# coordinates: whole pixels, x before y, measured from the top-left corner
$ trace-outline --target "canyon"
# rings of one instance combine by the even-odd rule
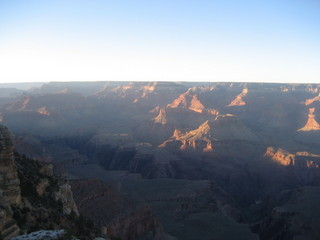
[[[183,239],[317,239],[320,233],[316,226],[320,210],[316,203],[320,186],[320,152],[319,99],[320,85],[314,84],[168,82],[110,82],[58,82],[44,83],[30,89],[17,85],[10,87],[10,91],[0,91],[0,162],[0,175],[1,203],[0,232],[5,240],[22,233],[41,230],[77,229],[79,219],[83,219],[85,230],[82,235],[90,239],[100,235],[106,238],[127,240],[142,239],[176,240]],[[39,205],[46,210],[41,215],[38,211]],[[47,219],[45,223],[35,224],[40,219]],[[3,90],[9,88],[2,84]],[[24,213],[26,207],[29,211]]]

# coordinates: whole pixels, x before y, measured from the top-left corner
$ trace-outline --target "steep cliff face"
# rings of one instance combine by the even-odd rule
[[[18,234],[19,234],[20,230],[13,218],[13,214],[11,206],[17,206],[21,205],[21,197],[20,190],[19,181],[13,155],[13,144],[12,137],[10,133],[6,127],[0,125],[0,239],[6,240]]]
[[[86,229],[89,238],[90,232],[85,224],[80,227],[77,206],[74,201],[70,186],[66,180],[53,176],[52,165],[40,163],[32,159],[30,159],[13,152],[13,137],[5,126],[0,126],[0,239],[8,240],[22,233],[43,229],[59,229],[64,228],[75,232],[79,231],[79,227]],[[71,213],[74,214],[72,219]]]
[[[0,190],[0,239],[7,240],[8,240],[17,235],[21,232],[15,221],[13,218],[13,213],[10,205],[9,204],[7,199],[2,190]]]
[[[19,183],[20,183],[18,178],[16,166],[14,161],[13,152],[13,143],[12,136],[8,129],[0,124],[0,177],[1,175],[0,182],[0,189],[2,189],[8,200],[11,205],[17,205],[21,204],[21,199]]]
[[[15,159],[17,166],[18,175],[20,180],[22,203],[20,207],[13,208],[14,214],[22,231],[25,233],[31,230],[50,229],[59,229],[63,228],[70,229],[77,229],[76,222],[79,215],[76,205],[74,201],[70,186],[67,180],[52,175],[51,165],[40,163],[32,159],[27,158],[18,154],[15,154]]]

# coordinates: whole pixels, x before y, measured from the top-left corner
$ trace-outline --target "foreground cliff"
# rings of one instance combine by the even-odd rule
[[[12,137],[10,133],[6,127],[0,125],[0,167],[1,165],[0,172],[1,177],[0,180],[0,187],[3,191],[7,198],[10,204],[15,205],[20,205],[21,203],[20,187],[19,186],[20,181],[19,181],[15,164],[13,154],[13,144]]]
[[[67,181],[53,176],[52,165],[43,164],[20,155],[13,152],[13,137],[6,127],[0,125],[0,239],[8,240],[15,236],[33,231],[44,229],[65,229],[71,233],[78,233],[75,235],[84,237],[84,239],[89,239],[94,236],[91,232],[94,232],[88,227],[86,222],[79,218],[79,214],[73,198],[70,186]]]
[[[66,178],[53,175],[53,168],[51,164],[43,163],[13,152],[13,138],[6,127],[1,126],[0,132],[0,239],[9,240],[16,236],[33,232],[31,235],[25,235],[15,239],[33,239],[32,236],[40,237],[44,234],[54,235],[58,232],[62,234],[64,239],[73,236],[77,238],[88,240],[100,236],[108,236],[125,240],[144,239],[152,240],[159,239],[163,234],[159,221],[147,205],[137,205],[123,196],[111,187],[96,180],[86,180],[73,182],[72,186]]]
[[[18,178],[16,167],[14,162],[13,153],[13,144],[11,135],[7,128],[1,125],[0,126],[0,239],[6,240],[20,233],[20,230],[15,221],[13,217],[13,212],[11,206],[15,206],[18,207],[21,203],[21,197],[19,184],[20,182]]]

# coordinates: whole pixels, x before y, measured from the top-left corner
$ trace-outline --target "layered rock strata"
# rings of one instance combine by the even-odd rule
[[[10,205],[19,206],[21,203],[21,194],[18,177],[13,155],[13,143],[11,134],[6,127],[0,125],[0,239],[7,240],[16,235],[20,232],[19,228],[13,218],[13,213]]]
[[[10,204],[15,205],[21,204],[21,197],[19,183],[20,183],[18,178],[16,166],[14,161],[13,150],[13,143],[12,136],[8,129],[0,124],[0,189],[2,189],[8,200]]]

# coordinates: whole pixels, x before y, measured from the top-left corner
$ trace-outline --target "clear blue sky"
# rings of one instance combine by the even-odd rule
[[[0,0],[0,82],[98,80],[185,81],[254,81],[277,82],[320,82],[320,0],[314,0],[195,0],[191,1],[165,0],[160,1],[154,0],[143,1],[135,0],[44,0],[34,1]]]

